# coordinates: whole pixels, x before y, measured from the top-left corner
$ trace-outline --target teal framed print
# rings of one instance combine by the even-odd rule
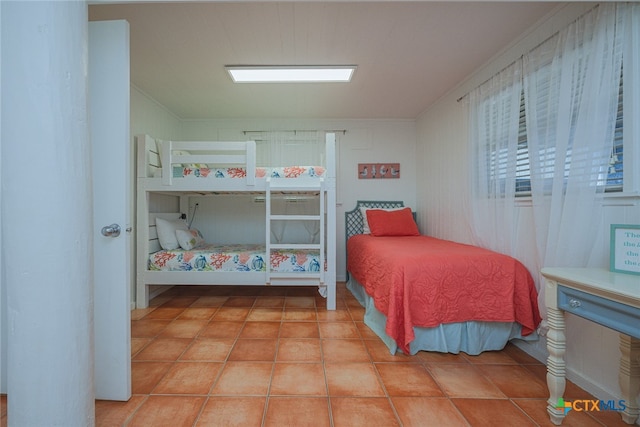
[[[610,242],[610,271],[615,272],[640,275],[640,225],[611,224]]]

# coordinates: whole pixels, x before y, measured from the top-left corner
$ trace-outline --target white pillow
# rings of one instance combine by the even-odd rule
[[[371,234],[367,218],[366,211],[371,209],[387,211],[392,211],[401,210],[406,208],[406,205],[405,207],[389,208],[382,208],[364,207],[360,207],[361,214],[363,221],[363,234]]]
[[[163,249],[168,250],[176,249],[180,247],[176,235],[176,230],[188,230],[188,227],[185,221],[181,219],[171,220],[165,220],[161,218],[156,218],[156,229],[160,245]]]
[[[193,229],[183,230],[178,228],[175,232],[178,242],[181,248],[185,250],[191,250],[198,247],[202,246],[205,242],[204,238],[198,229]]]

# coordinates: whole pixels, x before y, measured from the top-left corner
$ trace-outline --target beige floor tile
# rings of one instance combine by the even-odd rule
[[[242,396],[234,397],[216,396],[208,399],[206,404],[196,423],[196,427],[238,427],[261,426],[265,409],[266,397],[248,397]]]
[[[321,363],[276,363],[274,368],[269,395],[279,395],[316,396],[327,396],[327,389],[323,366]]]
[[[216,311],[211,320],[218,321],[245,321],[251,309],[252,308],[246,307],[224,306]]]
[[[171,323],[172,319],[163,319],[159,320],[155,319],[143,319],[139,320],[131,321],[131,338],[153,338],[159,334]]]
[[[363,362],[370,363],[371,359],[363,341],[359,339],[325,339],[321,340],[323,356],[326,362]]]
[[[407,363],[409,364],[389,363],[379,363],[374,365],[381,378],[386,391],[389,396],[409,396],[440,397],[445,395],[425,367],[419,364]]]
[[[470,365],[456,364],[446,364],[442,365],[431,365],[427,368],[435,380],[447,396],[451,398],[468,398],[491,399],[501,399],[506,397],[500,390],[500,389],[479,372],[476,367]]]
[[[142,362],[132,361],[131,366],[132,390],[132,394],[150,394],[157,384],[164,376],[173,364],[172,362]]]
[[[238,339],[235,344],[228,358],[231,361],[266,361],[271,362],[275,361],[275,357],[277,346],[277,339]]]
[[[188,338],[164,338],[160,337],[154,339],[140,351],[136,355],[132,360],[161,361],[176,361],[192,342],[192,339]]]
[[[324,339],[359,339],[360,337],[359,333],[354,323],[350,321],[351,322],[322,322],[318,324],[320,331],[320,337]]]
[[[261,362],[227,362],[218,380],[211,391],[211,395],[261,395],[266,396],[269,388],[273,366],[273,363]]]
[[[513,426],[524,427],[529,426],[534,427],[536,425],[521,409],[508,399],[452,399],[453,403],[456,407],[473,427],[482,427]]]
[[[145,395],[134,395],[127,401],[118,401],[96,400],[95,407],[96,427],[101,427],[124,426],[132,415],[148,397]]]
[[[492,382],[509,398],[544,398],[549,396],[549,394],[546,382],[541,381],[530,371],[519,365],[482,365],[477,367],[481,373],[487,377]]]
[[[256,300],[256,298],[252,296],[232,296],[227,299],[223,305],[225,307],[253,307]]]
[[[310,397],[269,397],[268,406],[264,424],[264,427],[327,427],[331,426],[328,404],[328,398]]]
[[[370,397],[385,396],[385,394],[373,365],[369,363],[325,363],[325,370],[330,396],[365,396]]]
[[[359,427],[382,426],[386,427],[401,426],[391,406],[389,399],[382,397],[331,397],[331,406],[334,424],[334,427]]]
[[[180,360],[187,361],[210,361],[225,362],[235,342],[235,339],[215,338],[196,338],[191,344],[183,353],[180,357]]]
[[[320,340],[311,338],[287,338],[279,340],[278,348],[276,358],[276,362],[319,362],[323,361]]]
[[[287,321],[317,321],[317,315],[315,309],[301,308],[289,308],[284,311],[283,314],[282,320]]]
[[[205,397],[189,396],[150,396],[140,407],[133,416],[127,427],[192,427],[203,406],[205,401]]]
[[[204,338],[237,338],[242,329],[244,322],[242,321],[218,321],[212,320],[200,332],[199,337]]]
[[[264,339],[270,338],[275,339],[279,337],[280,332],[281,322],[268,321],[248,321],[244,326],[240,334],[239,338],[242,339],[261,338]]]
[[[201,395],[207,395],[224,364],[215,362],[178,362],[173,364],[166,374],[153,390],[153,394],[178,394]]]
[[[364,343],[370,355],[371,359],[375,362],[404,363],[422,363],[421,358],[414,356],[406,355],[400,352],[396,352],[395,354],[391,354],[389,349],[381,340],[377,339],[378,340],[364,340]]]
[[[172,322],[158,335],[162,337],[181,338],[195,338],[204,327],[208,324],[208,320],[185,320],[177,319]]]
[[[185,309],[178,317],[178,319],[201,320],[210,320],[218,309],[215,307],[194,307],[192,306]]]
[[[285,311],[291,308],[311,308],[315,309],[315,297],[306,297],[302,296],[298,297],[290,296],[286,296],[285,301],[284,308],[285,306]]]
[[[251,310],[246,319],[249,322],[268,322],[266,321],[278,322],[283,319],[283,313],[282,309],[277,307],[273,308],[269,307],[259,307],[251,309]]]
[[[283,322],[280,329],[280,338],[320,338],[319,332],[318,325],[316,322],[291,322]]]
[[[469,425],[454,405],[451,403],[450,399],[444,398],[410,397],[392,397],[391,400],[402,423],[403,427],[423,427],[427,425],[434,426],[461,427],[468,427]]]

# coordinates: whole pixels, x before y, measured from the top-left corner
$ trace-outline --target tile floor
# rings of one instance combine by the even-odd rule
[[[96,425],[137,427],[220,426],[318,426],[350,427],[369,426],[551,426],[546,413],[546,367],[510,343],[503,351],[471,356],[421,352],[414,356],[390,355],[386,347],[363,323],[363,310],[341,282],[338,286],[337,311],[326,311],[324,300],[314,288],[238,287],[183,286],[174,288],[154,299],[149,309],[132,311],[132,397],[128,402],[96,401]],[[564,426],[626,426],[616,412],[608,411],[595,413],[571,411],[564,422]],[[565,400],[592,399],[587,393],[568,381]],[[2,425],[6,425],[6,396],[2,396]]]

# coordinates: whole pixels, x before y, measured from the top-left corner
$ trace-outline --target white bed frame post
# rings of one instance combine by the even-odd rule
[[[147,252],[149,237],[148,209],[149,201],[149,192],[143,190],[138,184],[136,191],[136,251],[136,299],[135,303],[137,308],[147,308],[149,300],[148,288],[146,285],[144,276],[147,269],[147,254],[141,252]],[[148,157],[149,150],[157,150],[154,140],[147,135],[136,135],[137,151],[137,178],[145,178],[149,175],[148,167],[150,160]]]
[[[325,277],[325,281],[327,292],[327,310],[336,310],[336,263],[337,259],[336,254],[336,176],[336,142],[335,133],[326,133],[326,145],[327,171],[325,182],[325,186],[327,198],[326,208],[327,212],[326,236],[327,242],[327,263],[328,267]]]

